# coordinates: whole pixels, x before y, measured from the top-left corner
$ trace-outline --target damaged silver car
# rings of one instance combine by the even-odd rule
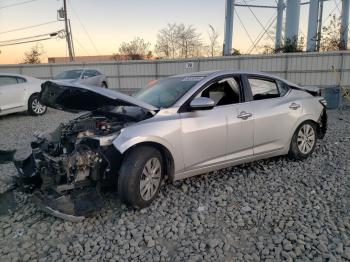
[[[95,214],[102,208],[101,189],[109,186],[116,190],[122,201],[135,208],[148,207],[158,194],[162,180],[166,178],[173,181],[231,166],[274,156],[287,154],[294,159],[304,159],[314,152],[317,140],[324,137],[327,126],[326,102],[317,92],[306,90],[296,85],[274,76],[258,73],[227,71],[213,71],[188,74],[170,77],[155,81],[132,97],[106,89],[52,81],[44,82],[40,96],[42,104],[52,108],[81,113],[77,118],[67,123],[62,123],[53,132],[36,134],[29,150],[15,152],[15,164],[19,172],[17,182],[23,190],[34,192],[34,199],[42,208],[53,215],[75,221]]]

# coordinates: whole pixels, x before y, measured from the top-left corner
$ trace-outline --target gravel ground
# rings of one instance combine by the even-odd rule
[[[8,214],[0,216],[0,261],[47,261],[78,261],[83,260],[106,261],[236,261],[258,261],[262,260],[277,261],[285,260],[290,261],[333,261],[350,260],[350,110],[341,113],[334,111],[330,112],[329,130],[325,139],[319,143],[312,157],[302,162],[292,162],[285,157],[281,157],[232,168],[166,185],[162,190],[160,196],[151,207],[138,211],[130,210],[120,203],[115,194],[106,194],[106,207],[99,216],[73,224],[42,213],[30,201],[28,196],[18,192],[8,198],[18,206]],[[0,118],[0,149],[12,149],[28,143],[31,139],[31,134],[36,130],[46,130],[73,116],[69,114],[51,110],[44,117],[33,117],[19,114]],[[0,179],[5,180],[15,172],[11,164],[0,166]],[[6,188],[5,182],[0,182],[2,189]]]

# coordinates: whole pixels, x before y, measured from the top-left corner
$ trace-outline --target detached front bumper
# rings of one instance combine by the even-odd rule
[[[96,187],[88,187],[81,189],[75,189],[71,191],[63,192],[58,192],[53,189],[42,190],[43,179],[41,177],[40,173],[37,169],[34,149],[33,151],[29,148],[19,150],[15,153],[13,161],[17,169],[18,173],[14,181],[20,191],[27,193],[33,193],[32,198],[34,203],[37,204],[40,209],[49,214],[59,218],[73,222],[77,222],[81,221],[87,217],[93,216],[100,212],[104,205],[102,197]]]

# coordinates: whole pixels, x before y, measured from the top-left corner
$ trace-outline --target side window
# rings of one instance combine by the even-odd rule
[[[86,78],[88,78],[96,76],[96,71],[94,70],[86,70],[84,73],[83,77]]]
[[[19,84],[27,82],[24,78],[18,77],[17,78],[17,83],[19,83]]]
[[[249,84],[250,84],[253,97],[254,100],[260,100],[272,98],[276,98],[280,96],[276,82],[273,80],[262,79],[256,78],[248,78]]]
[[[16,77],[8,76],[0,76],[0,86],[9,85],[13,85],[17,84],[17,80]]]
[[[96,70],[92,71],[94,72],[94,76],[98,76],[102,74],[98,71]]]
[[[238,83],[235,78],[231,77],[227,77],[229,78],[225,78],[213,83],[196,96],[199,97],[206,97],[211,99],[215,102],[215,106],[227,105],[231,104],[235,104],[240,102],[240,87]]]
[[[285,96],[288,92],[290,88],[289,87],[287,84],[281,81],[277,81],[277,83],[279,91],[281,97]]]

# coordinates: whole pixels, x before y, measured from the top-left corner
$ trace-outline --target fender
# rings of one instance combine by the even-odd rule
[[[184,168],[184,162],[182,161],[182,157],[169,142],[162,138],[157,136],[139,136],[130,138],[122,136],[122,133],[120,136],[116,138],[113,142],[114,147],[121,153],[125,153],[128,149],[138,144],[147,142],[151,142],[159,144],[163,146],[169,151],[172,156],[174,160],[175,173],[179,170],[183,170]]]
[[[306,114],[304,115],[298,119],[293,127],[293,129],[292,129],[290,134],[289,135],[289,140],[291,141],[292,138],[298,126],[303,122],[309,120],[311,120],[317,123],[318,123],[319,117],[320,116],[316,116],[312,114]]]

